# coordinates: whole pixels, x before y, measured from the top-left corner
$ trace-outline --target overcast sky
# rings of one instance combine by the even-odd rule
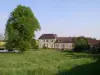
[[[39,21],[42,29],[40,30],[42,31],[37,32],[36,35],[37,39],[41,34],[48,33],[53,33],[57,34],[61,36],[81,36],[94,37],[100,39],[100,0],[12,0],[6,1],[8,0],[2,0],[0,3],[0,34],[4,34],[5,26],[5,24],[8,18],[10,12],[19,4],[25,5],[30,7],[33,11],[35,15]]]

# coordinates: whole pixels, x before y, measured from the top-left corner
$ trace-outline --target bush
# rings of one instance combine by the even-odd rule
[[[14,50],[12,49],[8,49],[9,52],[12,52]]]
[[[91,48],[90,52],[93,54],[100,54],[100,43],[95,45]]]
[[[47,49],[49,48],[44,45],[43,46],[43,49]]]
[[[76,40],[75,47],[73,51],[78,52],[83,52],[89,50],[90,47],[86,38],[84,37],[78,37]]]
[[[75,52],[85,52],[90,50],[90,46],[88,45],[76,45],[74,49],[72,50]]]

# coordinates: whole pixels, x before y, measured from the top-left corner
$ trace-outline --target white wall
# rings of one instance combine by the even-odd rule
[[[55,43],[55,48],[61,49],[65,48],[63,49],[73,49],[73,43]]]
[[[39,39],[39,48],[43,48],[44,44],[45,44],[46,47],[50,48],[54,48],[54,44],[56,40],[57,39]],[[48,42],[47,43],[47,41],[48,41]]]
[[[39,39],[39,48],[43,48],[44,44],[45,44],[46,47],[51,48],[64,49],[62,48],[67,49],[73,49],[73,43],[55,43],[56,39]],[[48,41],[48,42],[47,43],[47,41]],[[52,41],[53,41],[53,42],[52,43]]]

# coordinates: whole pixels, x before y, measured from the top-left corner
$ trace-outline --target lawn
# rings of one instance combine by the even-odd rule
[[[100,62],[96,55],[93,56],[85,53],[80,53],[64,52],[52,50],[38,50],[36,51],[26,51],[26,52],[22,54],[16,53],[0,53],[0,75],[100,75]]]

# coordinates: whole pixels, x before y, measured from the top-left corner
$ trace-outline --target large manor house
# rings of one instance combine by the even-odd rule
[[[43,48],[44,46],[48,48],[62,49],[69,49],[70,50],[74,48],[74,44],[75,44],[76,37],[58,37],[57,34],[43,34],[38,38],[39,44],[39,48]],[[92,46],[100,42],[100,41],[95,39],[89,38],[87,38],[88,43],[91,47]]]

